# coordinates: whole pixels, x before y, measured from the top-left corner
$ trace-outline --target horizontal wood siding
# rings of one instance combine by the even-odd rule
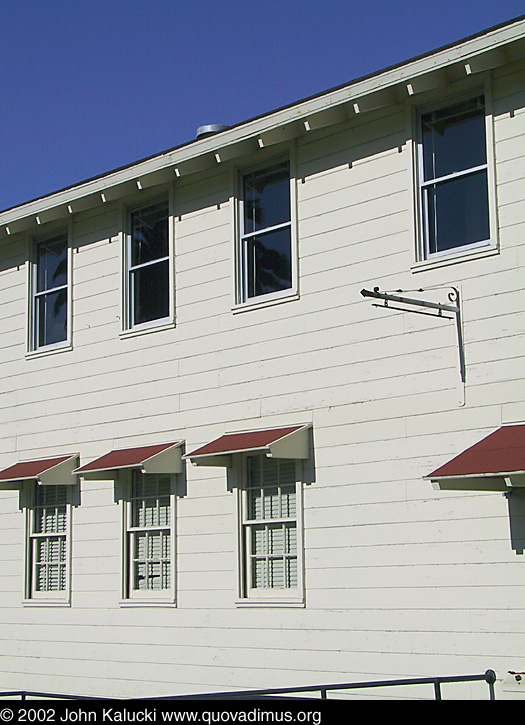
[[[18,460],[79,451],[83,464],[115,448],[184,439],[187,452],[228,431],[313,422],[313,457],[304,465],[305,608],[237,607],[236,493],[224,469],[188,466],[176,489],[176,606],[121,606],[121,506],[112,481],[82,481],[80,503],[73,510],[71,607],[22,606],[24,567],[24,514],[16,491],[0,491],[1,623],[0,687],[125,697],[364,680],[525,669],[523,556],[515,533],[525,528],[525,506],[515,508],[499,493],[437,492],[423,476],[503,424],[525,419],[524,370],[525,64],[516,63],[492,73],[499,236],[499,254],[414,272],[409,114],[404,102],[299,138],[296,149],[299,273],[299,299],[233,314],[232,169],[180,179],[173,185],[176,325],[149,334],[121,337],[122,205],[75,215],[73,222],[73,350],[26,359],[27,238],[14,237],[0,247],[0,466],[7,467]],[[380,310],[359,293],[377,286],[384,290],[424,288],[442,302],[451,286],[460,289],[467,374],[465,406],[457,406],[458,352],[454,321]],[[453,693],[475,697],[479,690],[465,684]]]

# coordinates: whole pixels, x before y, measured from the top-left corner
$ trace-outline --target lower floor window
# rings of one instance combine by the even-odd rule
[[[66,598],[68,589],[69,567],[69,494],[67,486],[53,485],[35,485],[32,505],[29,511],[28,572],[28,598]]]
[[[168,596],[172,589],[173,544],[171,479],[169,475],[145,474],[135,471],[132,475],[131,490],[126,513],[126,579],[125,594],[126,598],[150,598]]]
[[[297,597],[301,588],[302,559],[300,502],[301,498],[295,460],[268,458],[264,456],[249,456],[246,460],[246,484],[241,507],[242,569],[243,597]]]

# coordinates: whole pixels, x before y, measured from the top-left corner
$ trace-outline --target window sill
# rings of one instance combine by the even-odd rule
[[[175,328],[175,321],[171,319],[169,320],[164,320],[157,323],[148,323],[142,326],[137,326],[120,332],[119,337],[122,339],[139,336],[146,334],[153,333]]]
[[[22,600],[22,605],[25,607],[71,607],[71,602],[68,600],[49,599],[41,597],[43,598],[28,599]]]
[[[57,354],[64,352],[68,352],[74,350],[72,345],[70,342],[53,346],[42,347],[38,349],[27,352],[25,356],[28,360],[47,356]]]
[[[455,251],[442,256],[437,256],[414,263],[411,267],[411,272],[416,273],[422,271],[479,259],[492,256],[499,254],[499,248],[495,245],[488,245],[483,247],[461,251]]]
[[[282,608],[284,607],[289,608],[305,608],[306,604],[304,599],[295,599],[279,598],[275,597],[271,598],[262,598],[245,598],[236,600],[235,605],[240,608],[259,607]]]
[[[173,599],[150,599],[142,598],[140,599],[131,599],[121,600],[119,603],[120,607],[124,608],[147,607],[169,607],[171,608],[176,607],[176,601]]]
[[[299,294],[294,291],[290,291],[289,293],[275,297],[267,298],[269,297],[253,298],[246,302],[239,303],[231,307],[233,314],[236,314],[275,305],[287,302],[295,301],[299,299]]]

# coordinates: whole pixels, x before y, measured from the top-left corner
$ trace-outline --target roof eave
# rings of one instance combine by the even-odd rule
[[[357,114],[392,103],[429,89],[446,85],[450,80],[445,70],[455,69],[457,75],[473,75],[501,65],[525,54],[525,16],[509,23],[365,77],[242,123],[202,140],[195,140],[156,155],[7,210],[0,212],[0,239],[15,233],[34,228],[39,224],[63,218],[87,208],[92,208],[123,197],[139,189],[164,183],[195,172],[209,169],[248,153],[310,132],[316,129],[350,119]]]

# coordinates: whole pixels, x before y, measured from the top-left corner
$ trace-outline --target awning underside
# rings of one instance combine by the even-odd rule
[[[197,465],[222,466],[231,466],[232,456],[236,454],[251,452],[262,452],[268,456],[278,458],[307,459],[309,455],[309,431],[311,426],[308,424],[274,429],[242,432],[226,434],[184,456]]]
[[[0,484],[19,483],[24,480],[36,480],[39,484],[46,485],[73,485],[77,482],[77,478],[73,471],[78,465],[78,455],[67,455],[58,457],[20,462],[9,467],[0,472]]]
[[[525,486],[525,425],[508,425],[498,429],[425,477],[438,484],[440,489],[495,490],[505,491],[512,486]]]
[[[86,476],[104,473],[121,469],[138,468],[147,473],[160,473],[165,474],[180,473],[182,469],[181,448],[184,441],[178,441],[165,444],[159,444],[147,446],[113,450],[98,458],[76,469],[75,473]]]

